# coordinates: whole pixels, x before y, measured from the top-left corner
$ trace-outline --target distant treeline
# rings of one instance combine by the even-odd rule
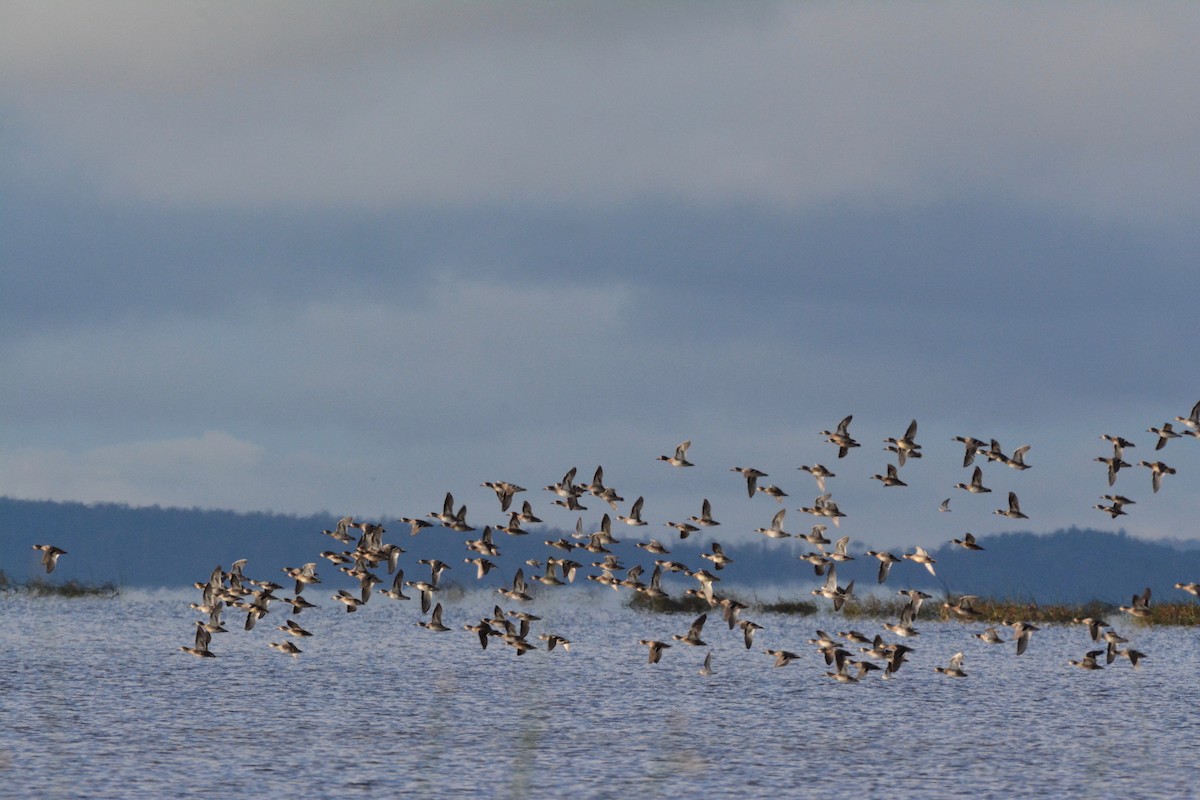
[[[0,568],[12,581],[23,582],[36,578],[55,583],[74,581],[87,586],[114,584],[119,587],[182,587],[207,578],[213,567],[247,558],[246,573],[282,582],[281,568],[317,561],[323,571],[335,568],[318,557],[321,551],[346,549],[321,532],[337,525],[335,514],[302,515],[22,500],[0,497]],[[1190,600],[1174,583],[1200,581],[1200,552],[1194,540],[1152,542],[1117,533],[1073,528],[1046,534],[1022,532],[981,536],[982,552],[969,552],[948,543],[930,551],[936,560],[936,578],[920,566],[906,562],[895,565],[885,585],[877,585],[878,561],[861,555],[872,543],[851,541],[850,552],[857,560],[838,564],[838,583],[856,580],[856,594],[894,595],[901,588],[920,588],[936,596],[966,594],[1025,604],[1128,603],[1132,595],[1150,587],[1157,602]],[[718,529],[716,537],[735,561],[720,573],[718,588],[737,586],[740,594],[762,602],[798,597],[822,580],[798,556],[813,548],[801,540],[734,537]],[[463,541],[477,536],[431,526],[414,538],[404,523],[381,519],[388,531],[385,538],[408,551],[401,564],[412,572],[415,558],[439,558],[452,566],[442,579],[468,587],[476,582]],[[488,586],[508,581],[527,559],[544,559],[550,549],[543,542],[570,534],[547,527],[531,527],[527,536],[494,535],[502,555],[493,559],[499,567],[485,579]],[[697,568],[713,566],[699,557],[710,541],[698,534],[685,541],[663,535],[673,559]],[[32,544],[52,543],[68,551],[48,577]],[[627,567],[641,563],[651,572],[655,556],[620,544],[621,559]],[[672,577],[675,595],[696,582]],[[577,552],[577,560],[588,565],[598,557]],[[890,548],[897,556],[906,550]]]

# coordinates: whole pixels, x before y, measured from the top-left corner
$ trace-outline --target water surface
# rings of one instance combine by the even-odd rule
[[[490,797],[738,797],[776,793],[793,796],[1059,797],[1069,795],[1176,797],[1192,794],[1200,756],[1197,634],[1193,629],[1139,627],[1127,618],[1111,621],[1148,657],[1137,671],[1124,658],[1096,673],[1066,665],[1094,646],[1082,626],[1043,626],[1020,658],[1011,644],[989,646],[970,636],[983,625],[923,622],[910,662],[890,681],[875,676],[847,686],[826,678],[823,658],[805,642],[818,629],[882,632],[877,621],[751,614],[764,627],[750,651],[715,613],[703,630],[708,647],[674,646],[653,666],[636,640],[685,633],[693,617],[634,613],[602,593],[523,608],[544,617],[533,630],[558,632],[574,642],[570,652],[537,650],[520,657],[496,641],[486,652],[461,625],[490,612],[497,595],[468,596],[445,607],[446,634],[419,629],[417,605],[377,597],[353,615],[328,600],[296,618],[315,633],[295,659],[269,649],[289,609],[276,608],[250,632],[241,629],[242,614],[226,617],[230,633],[213,636],[214,659],[198,659],[177,649],[192,642],[192,593],[166,592],[97,599],[0,597],[0,643],[7,667],[0,675],[4,728],[0,736],[0,795],[16,797],[130,797],[255,795],[321,797],[383,797],[422,792]],[[968,678],[954,681],[933,671],[961,649]],[[764,647],[801,651],[801,660],[776,670]],[[702,678],[697,671],[710,648],[716,675]]]

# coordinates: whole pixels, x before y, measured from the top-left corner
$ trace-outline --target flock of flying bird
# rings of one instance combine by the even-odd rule
[[[716,540],[703,555],[714,571],[669,560],[670,550],[656,539],[635,542],[638,549],[656,557],[649,581],[643,581],[645,565],[626,566],[611,548],[620,543],[613,533],[613,523],[639,528],[649,524],[642,519],[643,497],[633,500],[625,514],[615,514],[625,499],[604,482],[603,468],[597,468],[590,483],[577,483],[574,467],[557,482],[544,488],[554,496],[552,504],[572,511],[585,510],[580,500],[588,494],[610,504],[614,515],[605,514],[597,530],[586,531],[581,516],[571,537],[545,541],[546,557],[527,561],[497,593],[521,608],[535,600],[534,581],[549,590],[572,583],[590,564],[587,580],[654,599],[668,597],[662,586],[663,574],[674,572],[697,581],[684,594],[702,599],[714,613],[719,608],[730,632],[737,628],[748,651],[762,626],[739,615],[748,606],[717,591],[718,573],[735,561]],[[358,584],[356,591],[340,589],[330,598],[352,614],[377,595],[394,600],[418,599],[423,619],[416,624],[432,632],[453,630],[444,620],[441,577],[451,564],[425,557],[415,562],[429,574],[409,581],[399,562],[406,549],[384,540],[384,526],[347,517],[323,534],[348,548],[319,554]],[[214,634],[227,632],[225,614],[244,611],[244,629],[251,629],[271,610],[272,602],[290,607],[288,618],[275,628],[285,636],[269,646],[294,658],[302,652],[295,642],[313,636],[296,618],[313,604],[303,593],[321,582],[316,561],[283,570],[295,590],[287,597],[284,584],[245,576],[246,560],[238,560],[227,571],[218,565],[206,580],[194,584],[203,594],[191,607],[203,616],[195,622],[194,644],[179,649],[204,659],[215,655],[210,646]],[[825,582],[811,594],[829,600],[835,613],[854,595],[854,581],[839,585],[836,564],[855,559],[847,551],[849,536],[831,542],[824,534],[844,516],[825,483],[836,475],[822,463],[798,467],[812,475],[821,494],[801,511],[818,519],[807,534],[785,531],[786,508],[776,511],[769,527],[755,529],[767,539],[800,538],[815,548],[801,556]],[[830,679],[851,684],[877,669],[890,678],[907,662],[912,646],[851,630],[832,635],[820,630],[809,642],[823,655]],[[527,499],[514,511],[515,497],[526,489],[504,480],[481,484],[494,491],[507,522],[488,525],[463,545],[474,555],[464,558],[480,581],[497,566],[500,549],[494,535],[523,536],[531,532],[522,526],[541,523]],[[522,655],[531,649],[569,650],[572,642],[559,632],[541,631],[534,642],[528,639],[540,617],[496,604],[491,612],[460,627],[476,635],[483,650],[495,639]],[[973,468],[970,479],[955,486],[971,494],[989,493],[976,457],[1024,472],[1029,444],[1005,454],[997,441],[960,436],[954,438],[964,446],[963,469]],[[1076,620],[1087,627],[1092,642],[1105,645],[1068,664],[1092,671],[1123,656],[1136,668],[1145,654],[1119,646],[1128,642],[1101,618]],[[456,507],[452,493],[447,493],[442,508],[422,518],[400,518],[413,537],[434,526],[467,535],[478,530],[467,521],[467,506]],[[905,487],[899,471],[908,460],[922,458],[915,419],[902,436],[883,440],[896,462],[872,477],[886,487]],[[652,665],[672,646],[703,647],[708,611],[669,639],[641,639]],[[913,588],[898,592],[907,599],[897,622],[883,622],[884,631],[904,640],[919,635],[913,624],[928,594]],[[892,565],[907,560],[935,574],[935,560],[920,546],[907,554],[869,550],[863,555],[879,560],[878,584],[887,581]],[[1156,451],[1180,436],[1200,437],[1200,401],[1187,416],[1148,430],[1157,436]],[[769,475],[753,467],[732,467],[744,479],[749,497],[764,494],[781,502],[788,494],[778,487],[760,482]],[[706,498],[699,513],[682,522],[664,522],[684,539],[699,530],[719,525]],[[1131,466],[1122,457],[1135,443],[1107,433],[1100,437],[1113,445],[1113,456],[1095,459],[1107,465],[1110,487],[1120,470]],[[851,415],[831,430],[820,431],[842,459],[861,444],[850,435]],[[944,601],[946,615],[969,622],[982,617],[974,596],[966,595]],[[1025,652],[1037,626],[1018,620],[1007,623],[1017,656]],[[1119,609],[1137,618],[1150,615],[1150,588]],[[1095,507],[1116,518],[1134,501],[1113,493]],[[1175,470],[1161,461],[1138,463],[1151,470],[1153,491]],[[935,670],[950,677],[966,677],[963,651]],[[674,467],[691,468],[686,441],[671,454],[656,457]],[[1009,490],[1006,504],[993,513],[1015,519],[1025,519],[1016,493]],[[52,545],[38,544],[48,573],[66,551]],[[801,657],[792,650],[765,648],[777,668]],[[988,645],[1006,643],[994,626],[973,635]],[[970,551],[983,551],[971,533],[951,542]],[[1200,583],[1177,583],[1176,587],[1200,598]],[[712,675],[710,648],[699,672]],[[584,553],[597,559],[586,564],[574,559]],[[385,568],[391,583],[379,575]],[[949,511],[949,498],[939,508]]]

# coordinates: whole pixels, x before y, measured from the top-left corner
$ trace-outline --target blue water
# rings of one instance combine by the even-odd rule
[[[462,626],[490,612],[499,595],[468,595],[445,605],[445,634],[418,628],[418,605],[377,596],[356,614],[347,614],[324,593],[310,591],[322,606],[295,617],[315,634],[296,659],[269,649],[289,609],[278,606],[250,632],[241,629],[242,614],[226,616],[230,632],[213,636],[213,659],[198,659],[177,649],[192,644],[193,592],[133,593],[114,599],[47,599],[0,595],[0,710],[0,797],[100,797],[195,796],[387,797],[416,792],[490,797],[879,796],[944,797],[1191,796],[1200,775],[1200,731],[1197,633],[1194,629],[1138,626],[1127,618],[1109,620],[1149,657],[1137,671],[1124,658],[1096,673],[1066,665],[1094,646],[1082,626],[1043,626],[1020,658],[1011,644],[989,646],[969,636],[983,625],[921,622],[909,663],[890,681],[873,675],[849,686],[826,679],[823,658],[805,642],[817,629],[883,632],[877,621],[746,614],[765,626],[751,649],[713,613],[702,634],[709,647],[674,646],[653,666],[636,640],[686,633],[692,616],[642,614],[620,606],[615,594],[604,590],[522,608],[544,617],[532,630],[558,632],[573,641],[571,652],[537,650],[520,657],[496,640],[485,652]],[[932,670],[961,649],[968,678],[954,681]],[[776,670],[765,646],[802,652],[801,660]],[[715,675],[703,678],[697,671],[711,648]]]

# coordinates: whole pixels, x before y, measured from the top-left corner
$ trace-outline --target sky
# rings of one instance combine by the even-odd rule
[[[303,513],[325,511],[383,520],[437,511],[449,490],[478,524],[506,521],[483,481],[515,481],[548,523],[572,529],[577,514],[553,507],[546,487],[574,466],[585,483],[597,465],[627,502],[645,496],[643,536],[674,537],[663,523],[693,515],[710,498],[722,541],[747,541],[787,507],[786,531],[803,532],[817,520],[798,511],[819,493],[801,466],[821,462],[838,474],[828,485],[845,516],[837,532],[877,546],[936,545],[964,533],[1092,527],[1149,538],[1195,538],[1200,509],[1200,440],[1177,438],[1156,454],[1148,428],[1187,414],[1200,398],[1195,311],[1200,293],[1200,107],[1195,103],[1200,7],[1186,3],[638,3],[402,2],[92,3],[13,0],[0,9],[0,494],[23,498]],[[1025,471],[985,465],[990,494],[966,495],[959,434],[1030,447]],[[1134,440],[1125,460],[1160,459],[1179,470],[1153,495],[1148,470],[1131,467],[1107,487],[1102,433]],[[900,468],[907,487],[881,487],[885,437],[899,437],[914,418],[925,456]],[[735,466],[756,466],[790,496],[748,498]],[[859,447],[842,460],[820,434],[849,414]],[[1116,522],[1091,507],[1113,489],[1137,501]],[[687,439],[691,468],[656,461]],[[1015,490],[1028,521],[994,515]],[[612,509],[592,499],[587,521]]]

